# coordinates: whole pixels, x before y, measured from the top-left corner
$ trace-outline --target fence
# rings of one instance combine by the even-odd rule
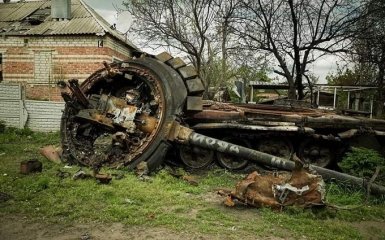
[[[42,131],[46,132],[51,131],[56,131],[60,129],[60,120],[64,106],[64,102],[37,101],[33,100],[24,100],[24,88],[19,84],[0,84],[0,120],[6,121],[6,125],[20,128],[27,127],[35,131]]]

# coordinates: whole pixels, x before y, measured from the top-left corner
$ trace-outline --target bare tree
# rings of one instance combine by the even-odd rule
[[[190,1],[186,0],[167,0],[163,1],[157,0],[154,1],[148,0],[141,1],[137,0],[129,0],[126,5],[136,21],[132,26],[131,31],[136,33],[147,40],[143,45],[148,44],[157,47],[176,49],[188,54],[188,57],[198,70],[201,77],[206,83],[206,90],[215,82],[215,87],[224,87],[234,76],[234,69],[233,65],[237,64],[242,56],[239,52],[239,36],[234,34],[234,26],[235,20],[234,16],[235,10],[240,4],[241,0],[194,0]],[[237,55],[236,60],[235,59],[232,55]],[[219,72],[218,66],[222,66]],[[222,65],[217,65],[219,61]]]
[[[296,89],[298,92],[298,99],[303,99],[304,95],[304,90],[303,79],[309,79],[307,68],[308,64],[315,62],[318,58],[326,54],[334,54],[346,51],[352,36],[357,33],[352,30],[354,25],[361,19],[363,6],[360,0],[249,0],[243,0],[242,6],[238,11],[237,15],[238,23],[238,33],[242,38],[246,48],[265,51],[273,55],[278,64],[279,68],[274,70],[274,72],[286,78],[290,88],[289,93],[289,98],[296,99]]]
[[[158,47],[171,47],[186,53],[189,55],[190,59],[197,69],[201,74],[203,63],[207,61],[207,56],[210,51],[210,42],[208,36],[213,30],[213,24],[216,13],[214,6],[213,0],[131,0],[126,3],[129,12],[134,16],[135,20],[132,30],[152,44]]]
[[[236,49],[238,48],[238,43],[234,37],[235,17],[234,15],[241,2],[240,0],[226,0],[224,1],[220,0],[216,0],[215,2],[217,10],[217,14],[215,20],[217,31],[217,42],[220,46],[221,58],[221,69],[220,78],[225,80],[221,82],[226,82],[232,75],[229,70],[229,50]],[[237,53],[239,54],[239,50]]]

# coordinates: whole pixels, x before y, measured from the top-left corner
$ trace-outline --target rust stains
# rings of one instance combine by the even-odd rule
[[[270,173],[266,175],[262,175],[256,171],[250,174],[236,185],[235,190],[230,193],[225,200],[224,204],[228,206],[234,206],[236,201],[255,207],[263,207],[267,206],[275,209],[279,209],[286,206],[293,206],[308,207],[324,205],[325,193],[325,185],[321,176],[311,173],[308,168],[303,168],[301,164],[297,164],[295,169],[290,173],[288,172]]]

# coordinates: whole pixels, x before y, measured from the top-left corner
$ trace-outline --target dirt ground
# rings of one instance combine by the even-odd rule
[[[145,239],[168,239],[181,239],[185,240],[196,239],[202,240],[209,239],[227,239],[226,235],[219,236],[211,235],[206,235],[198,233],[176,232],[166,228],[156,227],[127,226],[120,223],[105,224],[97,223],[93,224],[89,223],[77,224],[76,226],[67,224],[65,225],[49,223],[46,223],[21,216],[2,216],[0,219],[0,239],[3,240],[65,240],[103,240],[108,239],[119,240],[136,239],[140,240]],[[282,238],[276,237],[265,237],[262,239],[271,240],[282,240]],[[251,239],[249,236],[242,239]]]
[[[128,226],[118,223],[104,225],[99,223],[91,224],[68,225],[53,224],[41,222],[34,220],[27,219],[22,216],[14,216],[10,217],[6,216],[1,218],[0,223],[0,239],[5,240],[25,240],[29,239],[38,240],[54,239],[59,240],[68,240],[72,239],[91,240],[114,239],[118,240],[123,239],[210,239],[207,237],[191,234],[181,232],[179,233],[163,228],[155,228],[147,229],[142,227],[132,226]]]
[[[21,216],[2,216],[0,219],[0,240],[49,240],[53,239],[58,240],[99,240],[112,239],[116,240],[127,239],[179,239],[226,239],[226,236],[219,236],[207,235],[198,233],[176,232],[166,228],[156,227],[129,226],[119,223],[106,224],[96,223],[84,223],[75,225],[67,224],[63,225],[58,223],[47,223],[28,218],[20,215]],[[385,222],[362,221],[351,224],[360,231],[364,239],[385,239],[385,227]],[[271,237],[265,237],[262,239],[275,240],[279,240],[283,238]],[[379,235],[384,237],[384,238],[378,238]],[[378,231],[383,233],[378,235]]]
[[[365,221],[361,221],[359,222],[351,224],[355,227],[355,228],[359,230],[364,239],[385,239],[385,222]]]

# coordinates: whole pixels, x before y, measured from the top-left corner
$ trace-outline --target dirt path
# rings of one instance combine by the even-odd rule
[[[178,233],[165,228],[159,228],[159,227],[147,229],[143,227],[133,226],[126,226],[120,223],[116,223],[104,225],[99,223],[89,224],[91,223],[75,225],[77,226],[55,224],[33,221],[21,216],[3,216],[0,221],[0,239],[5,240],[26,240],[30,239],[37,240],[49,240],[53,239],[60,240],[80,239],[85,240],[114,239],[118,240],[123,239],[209,239],[209,237],[197,234],[185,233],[182,232]]]
[[[97,223],[93,224],[89,223],[78,224],[75,226],[70,224],[62,225],[58,223],[47,223],[32,219],[28,219],[22,216],[0,216],[0,239],[3,240],[64,240],[103,240],[107,239],[116,240],[139,239],[137,240],[150,239],[162,240],[177,239],[187,240],[194,239],[204,240],[209,239],[232,239],[224,234],[220,235],[208,235],[199,233],[183,232],[176,232],[166,228],[158,227],[129,226],[119,223],[105,224]],[[262,238],[262,239],[273,240],[282,240],[282,238],[271,236]],[[256,239],[258,238],[246,236],[242,239]]]

